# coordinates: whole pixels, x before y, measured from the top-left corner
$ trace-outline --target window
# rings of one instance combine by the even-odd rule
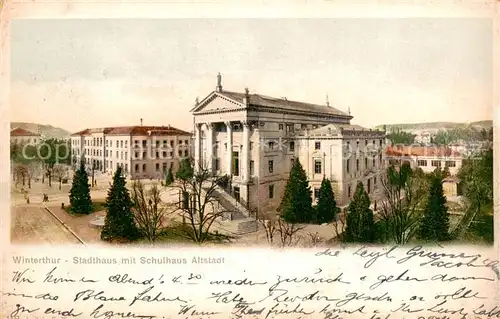
[[[351,196],[351,187],[349,184],[348,189],[348,198],[352,197]]]
[[[269,197],[270,199],[274,198],[274,185],[269,185]]]
[[[320,194],[320,188],[314,188],[314,198],[317,202],[318,201]]]
[[[417,165],[420,166],[425,166],[423,167],[427,166],[427,160],[417,160]]]
[[[289,144],[289,150],[290,152],[294,152],[295,148],[295,144],[294,141],[291,141]]]
[[[155,143],[157,148],[159,148],[160,144],[160,141],[158,140],[157,139],[156,143]]]
[[[120,154],[120,159],[123,160],[123,151],[121,151]]]
[[[169,153],[169,157],[173,157],[173,151],[170,151]]]
[[[252,150],[253,148],[253,142],[250,142],[249,145],[249,149]],[[217,143],[217,145],[218,145],[218,144]]]
[[[315,142],[315,150],[320,150],[321,148],[321,142]]]
[[[293,166],[295,162],[295,159],[293,158],[291,158],[290,163],[291,163],[290,167],[294,167]]]
[[[162,152],[162,157],[165,158],[167,157],[167,152],[165,151]]]
[[[188,150],[185,150],[184,152],[184,156],[187,157],[188,157]]]
[[[159,158],[159,153],[157,150],[155,154],[157,156],[154,158]]]
[[[143,154],[142,159],[146,159],[147,155],[146,151],[145,153],[144,151]]]
[[[119,156],[119,151],[116,151],[116,157],[118,160]]]
[[[167,163],[165,162],[163,163],[162,164],[162,170],[164,174],[167,170]]]
[[[125,141],[125,148],[128,148],[128,141]]]
[[[146,172],[147,168],[146,164],[143,164],[143,168],[142,166],[143,172]]]
[[[120,141],[120,148],[123,148],[123,141],[124,140]]]
[[[172,139],[170,142],[170,147],[173,148],[174,146],[174,142]]]
[[[157,172],[160,170],[160,166],[159,163],[156,163],[155,167]]]
[[[145,148],[147,145],[147,141],[145,140],[142,141],[142,146]]]
[[[227,150],[227,143],[224,143],[225,150]]]
[[[315,174],[321,174],[322,172],[322,165],[321,160],[317,159],[315,160],[314,161],[314,168]]]
[[[368,140],[365,140],[365,146],[369,145],[368,144]]]
[[[181,157],[182,157],[182,150],[179,150],[178,152],[178,156]]]
[[[365,169],[369,168],[368,167],[368,158],[365,157],[365,162],[364,160],[365,164]]]
[[[218,171],[220,170],[220,160],[221,159],[217,158],[215,160],[215,170]]]
[[[384,145],[383,144],[383,140],[381,138],[380,142],[380,146]]]
[[[250,176],[253,176],[254,174],[254,161],[252,160],[250,160],[250,164],[248,165],[250,165],[249,169],[250,173],[249,171]]]
[[[439,161],[433,160],[432,162],[431,160],[431,165],[434,167],[441,167],[441,161]]]
[[[283,130],[283,124],[279,124],[279,130]]]
[[[139,164],[135,164],[135,172],[140,172],[139,168]]]
[[[139,152],[135,152],[135,158],[139,158]]]
[[[173,168],[173,164],[175,163],[171,162],[169,168],[170,166],[171,171]]]
[[[456,162],[454,161],[446,161],[445,163],[445,167],[456,167]]]
[[[268,141],[268,146],[270,150],[273,150],[275,147],[275,142],[271,141],[269,143]]]
[[[124,172],[127,173],[128,171],[128,165],[126,162],[125,165]]]
[[[357,159],[356,162],[356,170],[359,171],[359,159]]]
[[[373,158],[372,163],[372,167],[375,167],[376,166],[376,162],[375,158]]]
[[[179,145],[182,145],[183,143],[182,139],[181,141],[180,139],[178,142]]]
[[[347,159],[346,166],[346,170],[348,174],[350,171],[350,159]]]
[[[376,175],[373,179],[373,183],[375,187],[377,183],[377,178]]]
[[[268,167],[269,173],[273,173],[274,169],[273,168],[273,160],[269,160],[268,163]]]
[[[185,139],[185,144],[188,145],[189,144],[187,139],[186,141]]]

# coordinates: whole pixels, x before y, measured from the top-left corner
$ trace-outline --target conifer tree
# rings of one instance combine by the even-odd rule
[[[113,178],[113,183],[109,189],[106,201],[106,211],[105,224],[101,232],[101,240],[110,241],[114,239],[121,239],[134,240],[139,237],[139,232],[134,220],[134,216],[132,211],[133,203],[126,185],[125,179],[122,173],[121,167],[118,167]]]
[[[182,180],[186,181],[191,179],[194,175],[194,171],[193,167],[189,158],[185,158],[181,160],[180,164],[179,169],[176,173],[176,178]]]
[[[87,173],[85,169],[83,160],[80,164],[80,168],[76,171],[74,176],[72,185],[69,196],[70,200],[71,211],[75,213],[82,214],[87,214],[91,213],[93,209],[92,204],[90,193],[90,187]]]
[[[442,180],[442,176],[435,174],[432,178],[427,201],[425,207],[424,212],[418,232],[418,238],[427,241],[444,241],[449,239],[449,213],[446,204],[446,199],[443,193]]]
[[[353,199],[349,205],[346,220],[346,229],[343,237],[346,242],[353,242],[370,243],[374,241],[374,219],[372,210],[370,208],[370,200],[368,195],[365,190],[362,182],[358,182]]]
[[[289,223],[307,223],[315,220],[316,219],[313,215],[312,200],[312,192],[308,182],[306,173],[303,168],[298,159],[294,163],[290,172],[290,174],[280,206],[279,210],[283,219]]]
[[[324,177],[322,181],[321,186],[319,192],[319,196],[318,203],[316,207],[316,216],[317,220],[316,220],[318,224],[328,223],[334,220],[339,210],[339,209],[336,205],[336,203],[330,180]]]
[[[171,185],[174,182],[174,178],[173,173],[171,168],[169,168],[166,175],[165,184],[167,186]]]

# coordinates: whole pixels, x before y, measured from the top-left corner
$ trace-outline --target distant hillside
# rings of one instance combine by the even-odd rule
[[[445,122],[434,122],[422,123],[400,124],[385,124],[386,128],[388,131],[392,129],[399,128],[402,130],[425,130],[429,129],[430,130],[445,129],[445,130],[457,128],[463,128],[471,126],[475,128],[483,129],[482,128],[488,129],[493,126],[493,122],[490,120],[486,120],[484,121],[480,121],[467,123]],[[374,128],[378,129],[382,129],[384,125],[378,125]]]
[[[46,125],[34,123],[18,122],[10,122],[11,130],[17,127],[25,129],[35,133],[41,134],[43,136],[47,138],[68,138],[71,133],[61,128],[50,126],[52,125]]]

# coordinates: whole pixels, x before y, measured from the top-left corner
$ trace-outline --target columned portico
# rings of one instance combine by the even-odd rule
[[[195,170],[198,170],[200,164],[201,156],[201,129],[200,124],[195,124],[195,141],[194,150],[195,166]]]
[[[206,131],[206,157],[204,165],[206,165],[208,170],[213,173],[213,157],[214,159],[213,152],[214,148],[213,137],[213,124],[211,123],[205,123]]]
[[[226,174],[228,175],[232,175],[232,154],[233,150],[232,139],[232,129],[231,122],[225,122],[227,130],[227,137],[226,144],[227,142],[226,151],[226,170],[227,168]]]
[[[249,180],[249,148],[249,131],[250,129],[249,124],[246,120],[242,122],[243,127],[243,131],[242,152],[242,178],[244,182],[248,182]]]

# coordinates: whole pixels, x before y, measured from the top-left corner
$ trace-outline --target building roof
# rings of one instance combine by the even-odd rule
[[[327,125],[326,125],[310,131],[311,135],[335,134],[340,134],[342,130],[361,131],[366,132],[370,132],[371,130],[358,125],[348,124],[329,124]]]
[[[170,126],[134,126],[114,127],[98,128],[86,129],[72,134],[71,136],[78,136],[89,135],[95,133],[102,133],[106,135],[131,135],[136,136],[163,135],[191,135],[191,133],[178,129],[169,125]]]
[[[17,127],[19,128],[14,128],[10,133],[11,136],[33,136],[40,137],[41,135],[37,133],[32,132],[28,130],[21,128]]]
[[[397,145],[395,146],[388,146],[386,149],[386,155],[391,156],[413,156],[442,157],[458,157],[462,155],[460,153],[448,147],[426,146],[409,146]]]
[[[284,98],[277,98],[259,94],[253,93],[252,94],[248,94],[250,106],[256,108],[269,108],[285,111],[291,111],[310,112],[331,115],[344,117],[352,120],[352,116],[331,106],[314,104],[310,103],[295,101]],[[236,102],[243,104],[246,93],[235,92],[223,90],[221,91],[215,91],[208,95],[200,105],[214,95],[219,95],[230,99]],[[191,110],[194,112],[203,110],[196,107]]]

